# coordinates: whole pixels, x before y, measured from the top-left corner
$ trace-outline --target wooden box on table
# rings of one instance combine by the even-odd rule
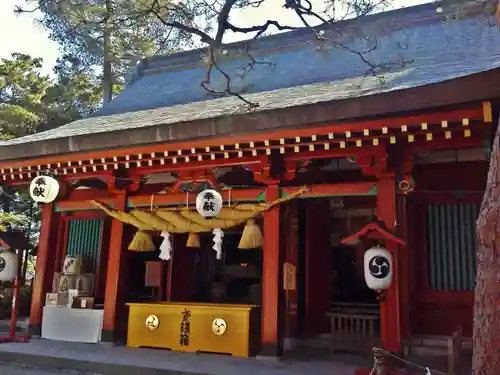
[[[129,303],[129,316],[127,346],[132,347],[147,347],[166,348],[177,351],[190,352],[205,352],[231,354],[235,356],[248,357],[257,353],[260,342],[260,315],[258,306],[250,305],[239,305],[199,303],[164,302],[166,303]]]

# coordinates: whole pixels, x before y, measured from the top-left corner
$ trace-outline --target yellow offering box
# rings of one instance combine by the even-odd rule
[[[234,356],[247,357],[258,354],[260,342],[260,310],[258,306],[202,303],[166,302],[164,303],[129,303],[129,313],[127,347],[149,347],[170,349],[175,351],[192,352],[204,352],[230,354]]]

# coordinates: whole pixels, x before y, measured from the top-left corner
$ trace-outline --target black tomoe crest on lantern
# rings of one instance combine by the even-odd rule
[[[389,275],[390,271],[390,265],[388,259],[382,256],[376,255],[369,259],[369,270],[371,275],[377,279],[383,279],[387,277]]]
[[[10,281],[14,280],[17,275],[18,260],[18,256],[14,251],[10,250],[5,250],[0,253],[0,281]]]
[[[365,280],[368,287],[374,290],[387,290],[392,282],[392,255],[388,250],[382,247],[373,247],[365,251],[364,258],[364,268]]]

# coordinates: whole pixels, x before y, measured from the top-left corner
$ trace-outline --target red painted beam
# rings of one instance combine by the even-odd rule
[[[302,195],[303,198],[307,198],[350,195],[367,195],[375,192],[376,182],[354,182],[352,183],[347,183],[316,185],[309,186],[309,190]],[[150,206],[152,202],[154,206],[171,206],[188,204],[194,205],[197,197],[197,193],[167,193],[165,194],[151,194],[134,196],[128,197],[129,206],[134,207],[143,207]],[[249,202],[264,201],[265,187],[253,187],[251,188],[237,188],[220,191],[224,201],[236,204],[238,202]],[[89,195],[86,199],[62,201],[56,203],[57,211],[66,211],[95,209],[95,206],[90,203],[90,200],[97,200],[102,203],[110,206],[115,198],[107,196],[101,196],[97,194],[99,191],[93,190],[97,193],[93,196]],[[297,191],[301,187],[297,186],[280,187],[282,195],[289,195]]]
[[[352,235],[348,237],[341,240],[341,244],[346,244],[363,237],[383,239],[391,241],[401,246],[407,246],[406,242],[402,239],[383,228],[377,222],[373,222],[368,224],[360,230]]]
[[[178,205],[182,205],[187,203],[192,206],[196,203],[197,193],[167,193],[165,194],[141,195],[133,197],[129,197],[129,203],[132,207],[145,206],[149,206],[152,202],[155,206]],[[222,190],[220,192],[225,202],[230,202],[233,204],[244,201],[255,201],[264,200],[264,196],[266,188],[262,187],[256,187],[254,188],[249,188]]]
[[[93,199],[97,200],[105,205],[112,206],[113,202],[113,197],[105,198],[95,198],[90,198],[83,200],[65,201],[61,201],[56,203],[56,211],[59,212],[69,211],[86,210],[96,209],[96,207],[90,203],[90,200]]]
[[[385,152],[384,148],[376,146],[366,146],[364,147],[356,148],[352,147],[343,149],[341,148],[329,150],[324,150],[320,149],[313,151],[300,152],[296,153],[292,153],[285,155],[285,161],[301,161],[317,159],[336,158],[363,156],[382,156]]]
[[[219,138],[194,140],[183,142],[127,148],[97,152],[76,153],[72,154],[72,160],[80,160],[108,158],[139,154],[160,153],[182,149],[213,147],[239,143],[260,142],[264,139],[273,140],[283,138],[308,137],[314,135],[332,133],[342,133],[347,131],[356,132],[366,130],[379,129],[383,127],[392,128],[408,125],[426,123],[434,123],[446,120],[450,122],[455,121],[461,121],[464,117],[473,120],[483,120],[483,109],[481,105],[476,107],[444,112],[439,112],[427,114],[367,121],[312,125],[297,129],[289,129],[277,131],[256,133]],[[29,164],[38,165],[63,163],[67,162],[68,155],[61,155],[25,161],[8,161],[0,163],[0,168],[18,168]]]
[[[357,195],[367,195],[375,191],[376,187],[376,182],[362,182],[343,183],[335,184],[313,185],[309,186],[309,191],[303,193],[301,197],[307,198],[334,196]],[[281,187],[282,195],[289,195],[298,190],[298,187]]]
[[[194,160],[188,164],[183,163],[172,165],[159,165],[148,167],[136,168],[133,173],[138,176],[142,176],[155,173],[170,172],[178,172],[201,169],[210,169],[223,167],[240,166],[259,164],[263,161],[262,157],[244,157],[238,158],[234,157],[232,158],[214,160],[198,161]]]
[[[129,206],[136,207],[150,206],[152,202],[154,206],[183,205],[187,203],[192,206],[195,205],[197,193],[167,193],[165,194],[153,194],[133,196],[128,197]],[[234,204],[238,202],[248,202],[264,200],[265,187],[253,187],[255,188],[230,189],[220,191],[224,201]],[[71,200],[58,202],[56,206],[58,211],[88,210],[97,208],[89,200],[97,200],[103,204],[110,205],[113,203],[113,197],[100,196],[97,190],[93,190],[97,193],[93,196],[89,196],[81,200]],[[296,187],[293,192],[300,188]]]
[[[83,189],[81,190],[73,190],[70,195],[67,201],[80,201],[92,199],[102,199],[111,198],[111,194],[106,190],[90,189]]]
[[[446,139],[442,133],[439,139],[437,134],[433,134],[433,141],[426,141],[422,139],[418,139],[413,143],[406,144],[404,150],[409,153],[416,153],[426,151],[466,148],[475,148],[484,146],[484,138],[482,133],[480,136],[475,135],[467,138],[455,134],[451,139]],[[451,131],[454,134],[458,131]]]

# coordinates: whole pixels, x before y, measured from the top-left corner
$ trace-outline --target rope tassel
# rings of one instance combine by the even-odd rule
[[[152,252],[156,249],[152,238],[150,233],[142,230],[138,230],[134,236],[132,241],[129,245],[129,250],[139,252]]]
[[[187,243],[186,246],[190,248],[200,248],[201,244],[200,242],[200,238],[198,233],[191,232],[188,237]]]
[[[258,224],[253,219],[247,220],[247,222],[243,230],[242,236],[239,243],[238,248],[241,249],[254,249],[262,247],[264,241],[262,233]]]

